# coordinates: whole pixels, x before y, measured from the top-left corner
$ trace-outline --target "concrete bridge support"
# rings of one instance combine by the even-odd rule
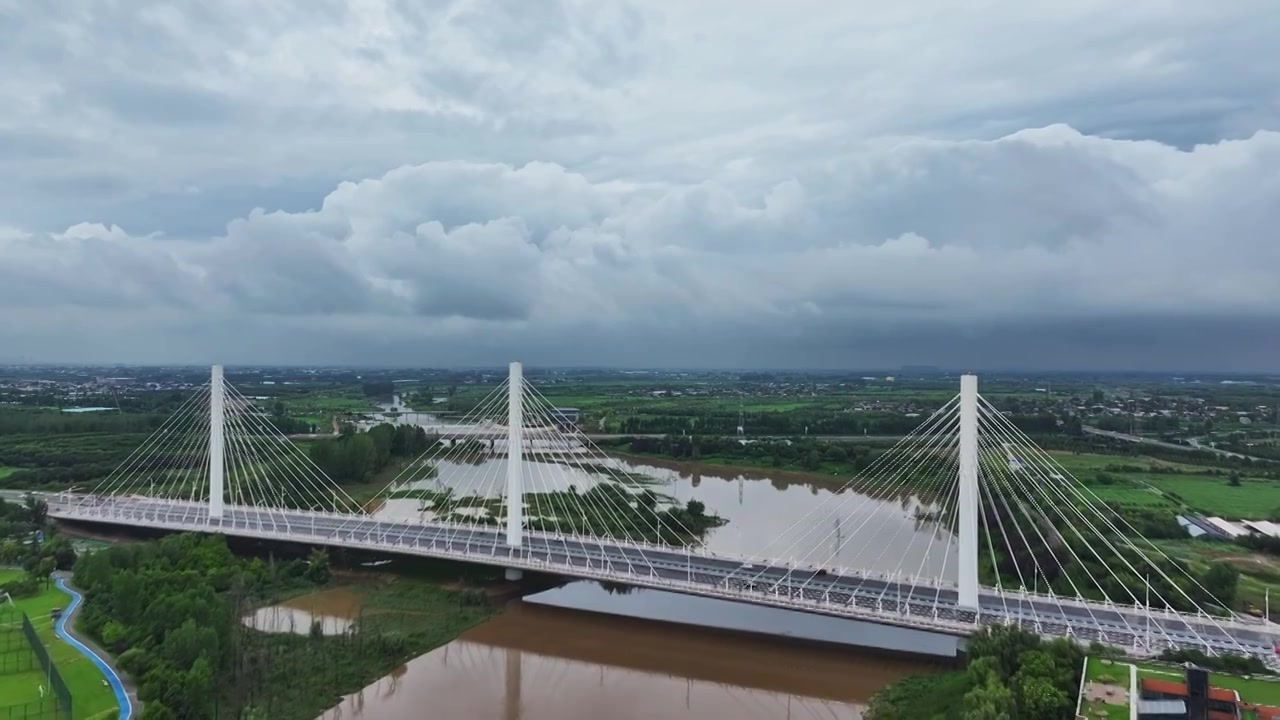
[[[958,523],[958,605],[962,608],[972,610],[978,609],[978,435],[978,406],[977,377],[973,375],[962,375],[959,414],[958,501],[959,512]]]
[[[523,464],[522,460],[523,442],[523,382],[522,365],[518,361],[509,364],[507,455],[507,510],[506,539],[508,547],[517,548],[522,547],[523,511]],[[508,580],[519,580],[523,572],[515,568],[506,568],[505,575]]]
[[[225,435],[225,410],[224,405],[225,393],[222,365],[214,365],[211,372],[210,391],[209,482],[209,520],[220,519],[224,516],[224,501]]]

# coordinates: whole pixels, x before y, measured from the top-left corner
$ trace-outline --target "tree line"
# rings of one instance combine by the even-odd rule
[[[383,423],[363,432],[357,431],[352,425],[346,425],[338,438],[315,441],[311,443],[308,452],[310,459],[331,478],[342,484],[359,484],[367,481],[394,461],[419,456],[440,442],[437,436],[427,434],[419,425],[394,425]]]
[[[872,698],[865,715],[868,720],[1066,720],[1072,716],[1086,652],[1084,648],[1064,638],[1047,641],[1019,627],[998,625],[985,628],[971,638],[968,651],[968,667],[963,670],[909,678],[890,685]],[[1095,647],[1096,652],[1106,652],[1102,647]]]
[[[283,561],[236,557],[221,537],[183,534],[146,542],[117,545],[82,557],[75,563],[75,581],[86,597],[77,626],[117,657],[119,666],[136,681],[143,708],[139,720],[311,720],[333,706],[343,694],[353,692],[419,654],[445,642],[488,613],[469,604],[484,600],[471,593],[466,596],[419,583],[377,592],[392,602],[378,603],[379,613],[359,617],[347,631],[331,636],[317,623],[302,628],[270,627],[258,630],[245,621],[256,609],[326,584],[330,579],[330,559],[324,551]]]

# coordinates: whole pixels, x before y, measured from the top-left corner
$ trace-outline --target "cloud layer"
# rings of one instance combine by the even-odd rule
[[[0,62],[26,71],[0,77],[0,96],[18,110],[0,123],[0,172],[28,179],[0,198],[0,359],[438,364],[503,362],[836,367],[925,363],[977,367],[1122,367],[1270,369],[1280,343],[1280,144],[1277,70],[1245,52],[1280,45],[1280,30],[1266,30],[1267,3],[1241,3],[1209,15],[1160,3],[1019,4],[1018,15],[950,16],[949,6],[919,1],[912,12],[873,7],[821,12],[798,3],[716,14],[715,3],[564,3],[552,14],[523,3],[284,2],[249,23],[250,4],[151,6],[68,2],[47,8],[0,0]]]

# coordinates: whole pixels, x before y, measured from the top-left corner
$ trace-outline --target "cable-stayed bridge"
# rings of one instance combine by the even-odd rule
[[[1176,647],[1274,657],[1273,625],[1217,607],[1212,590],[1147,539],[978,394],[975,376],[963,376],[959,393],[890,449],[876,455],[857,475],[774,538],[760,538],[753,557],[711,551],[702,539],[715,526],[714,509],[675,501],[655,479],[635,474],[564,423],[554,408],[513,362],[509,375],[444,435],[429,435],[417,426],[377,429],[350,441],[362,452],[389,453],[389,445],[424,448],[371,502],[359,503],[322,471],[310,454],[284,436],[254,402],[224,380],[222,368],[94,491],[50,496],[50,516],[63,520],[226,535],[482,563],[506,568],[509,578],[532,571],[692,594],[918,629],[964,637],[985,625],[1013,623],[1042,634],[1116,646],[1138,656]],[[892,519],[883,511],[886,501],[904,499]],[[904,525],[918,531],[902,538]]]

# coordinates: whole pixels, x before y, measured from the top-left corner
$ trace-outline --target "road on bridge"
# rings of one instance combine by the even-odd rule
[[[49,496],[50,516],[57,519],[221,534],[452,559],[504,567],[513,567],[728,599],[959,635],[969,635],[981,624],[1013,622],[1044,635],[1069,636],[1088,642],[1096,640],[1125,648],[1183,646],[1223,652],[1273,653],[1274,643],[1265,626],[1148,611],[1144,608],[1096,603],[985,589],[980,594],[978,611],[958,607],[956,590],[924,580],[912,581],[818,568],[796,568],[778,561],[762,562],[670,547],[633,545],[605,538],[589,538],[526,532],[521,548],[507,546],[504,531],[493,526],[403,522],[366,516],[228,507],[224,517],[211,523],[206,504],[135,497]]]

